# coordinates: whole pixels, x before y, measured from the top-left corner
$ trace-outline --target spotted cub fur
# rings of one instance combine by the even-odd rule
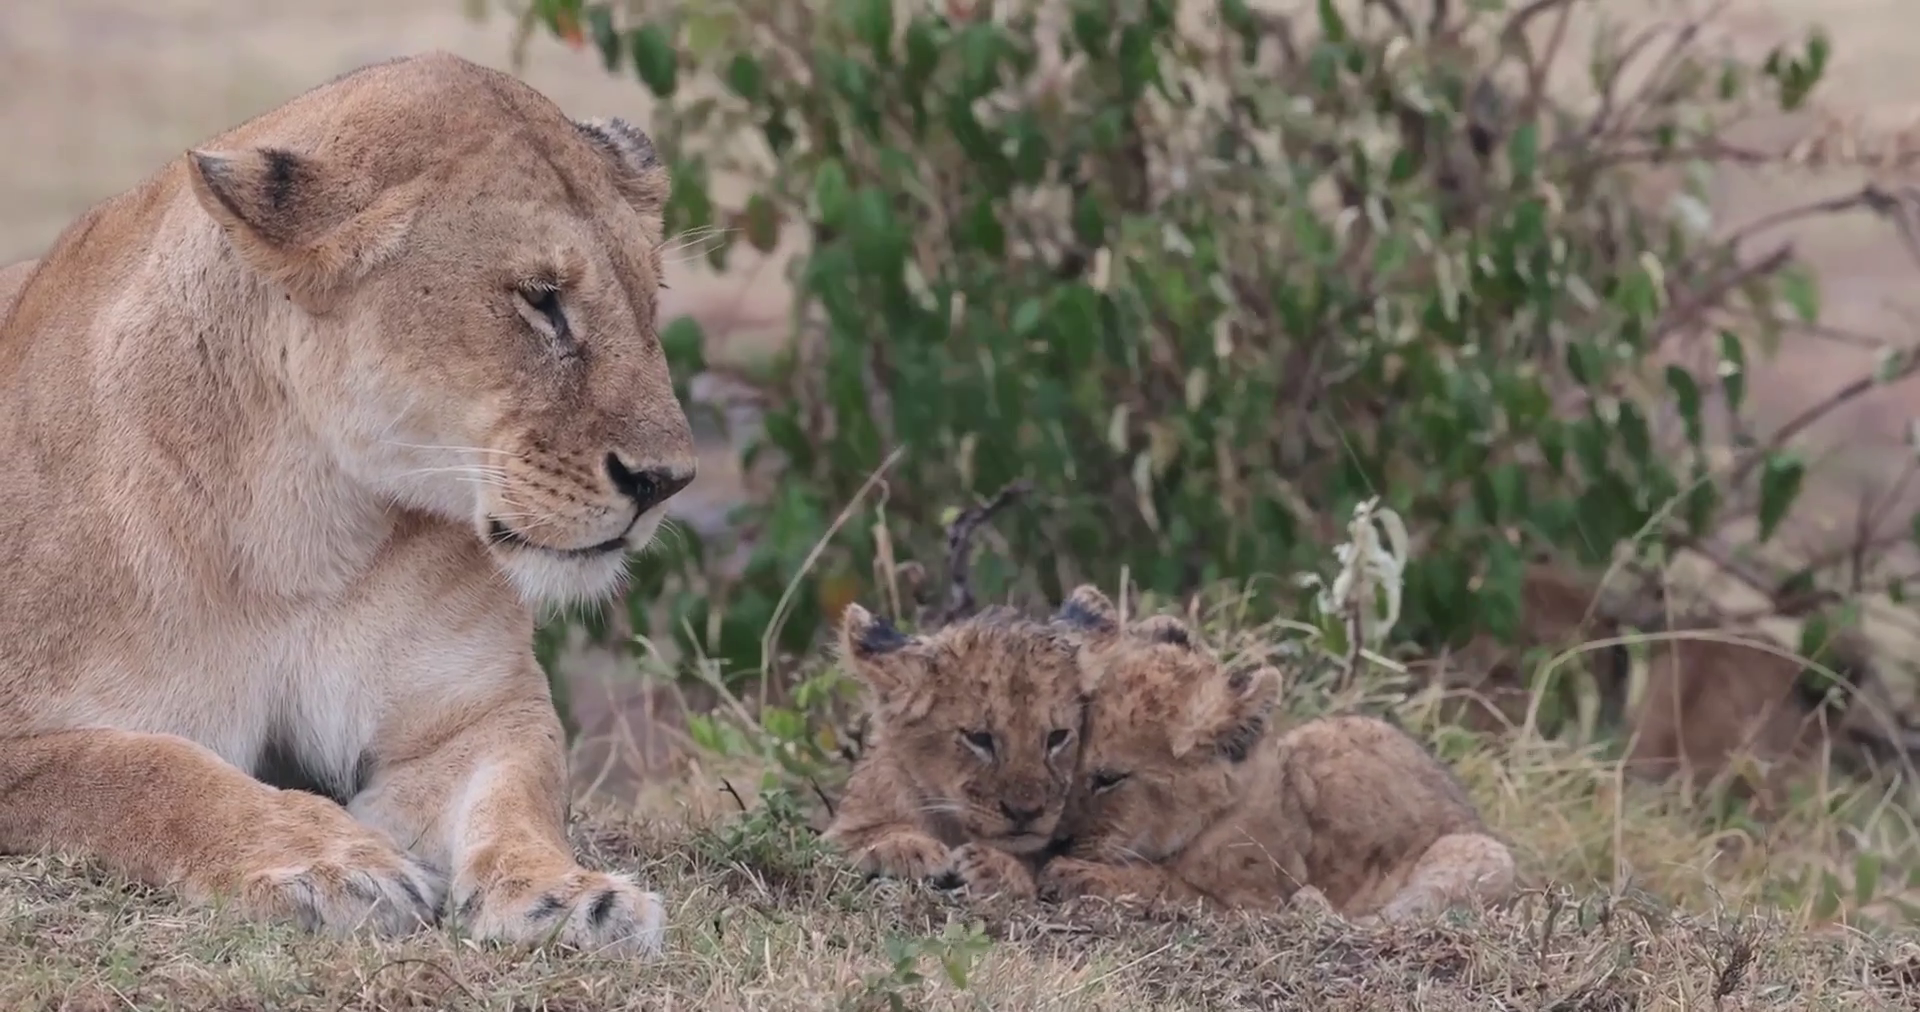
[[[1382,720],[1353,714],[1311,720],[1284,734],[1268,728],[1282,683],[1274,667],[1229,669],[1175,618],[1158,615],[1086,647],[1081,661],[1094,692],[1081,759],[1082,776],[1061,826],[1073,846],[1041,872],[1041,890],[1054,896],[1096,895],[1259,908],[1312,901],[1354,918],[1399,921],[1431,914],[1453,904],[1498,901],[1514,888],[1514,862],[1506,845],[1489,835],[1469,798],[1447,769],[1409,736]]]
[[[1111,605],[1093,588],[1081,588],[1048,623],[1025,619],[1006,609],[994,609],[926,636],[909,636],[857,604],[845,609],[839,645],[844,666],[870,690],[870,745],[861,757],[825,835],[844,849],[869,873],[911,879],[958,879],[972,894],[1003,893],[1023,898],[1035,895],[1034,871],[1058,825],[1077,767],[1088,689],[1076,655],[1081,636],[1110,622]]]

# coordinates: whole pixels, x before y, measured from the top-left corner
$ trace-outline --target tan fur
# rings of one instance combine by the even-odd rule
[[[1531,684],[1539,661],[1587,643],[1617,637],[1621,631],[1610,608],[1594,606],[1597,588],[1578,576],[1554,565],[1530,564],[1523,574],[1519,629],[1514,643],[1504,645],[1489,634],[1480,634],[1445,659],[1440,677],[1449,694],[1440,712],[1445,720],[1485,734],[1503,734],[1524,725],[1532,700]],[[1596,676],[1604,719],[1617,720],[1624,705],[1628,659],[1624,646],[1610,646],[1585,651],[1564,661],[1558,670],[1565,676],[1582,667]],[[1526,663],[1529,651],[1537,651],[1535,663]]]
[[[1681,778],[1703,783],[1725,775],[1743,759],[1753,760],[1752,775],[1733,778],[1727,785],[1736,795],[1750,799],[1759,813],[1773,812],[1786,800],[1791,784],[1822,768],[1831,749],[1849,747],[1838,732],[1870,718],[1876,699],[1855,700],[1824,714],[1800,687],[1801,663],[1773,652],[1721,641],[1677,640],[1649,644],[1644,699],[1633,713],[1627,771],[1651,779]],[[1849,633],[1828,644],[1819,660],[1853,683],[1867,682],[1865,645]],[[1761,640],[1758,632],[1743,634]]]
[[[1514,863],[1506,846],[1487,834],[1469,799],[1445,768],[1407,735],[1375,717],[1347,715],[1312,720],[1283,735],[1267,727],[1281,687],[1278,671],[1267,666],[1229,670],[1177,620],[1161,615],[1108,642],[1087,647],[1082,658],[1095,688],[1082,755],[1082,788],[1076,789],[1060,831],[1073,842],[1069,855],[1050,862],[1041,873],[1042,890],[1062,897],[1086,894],[1274,909],[1291,902],[1323,902],[1348,917],[1404,920],[1426,916],[1453,904],[1495,901],[1511,893]]]
[[[911,879],[956,876],[974,894],[1001,892],[1022,897],[1034,895],[1033,873],[1066,805],[1080,748],[1086,689],[1075,653],[1080,638],[1115,628],[1110,603],[1092,588],[1081,588],[1050,624],[1040,624],[998,608],[923,637],[907,637],[857,604],[846,608],[841,625],[841,654],[846,667],[871,690],[869,739],[825,837],[849,851],[867,872]]]
[[[581,869],[567,843],[563,734],[530,644],[534,603],[607,595],[694,467],[691,438],[653,328],[666,175],[642,135],[622,123],[578,124],[520,81],[446,54],[381,63],[327,83],[213,140],[81,216],[39,261],[0,273],[0,492],[0,850],[85,853],[130,876],[328,931],[366,922],[393,933],[436,919],[447,894],[460,927],[478,937],[650,951],[661,943],[662,902],[627,877]]]

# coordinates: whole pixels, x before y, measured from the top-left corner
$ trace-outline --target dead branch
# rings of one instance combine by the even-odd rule
[[[970,582],[972,543],[978,531],[995,514],[1032,489],[1026,481],[1016,481],[1004,487],[984,503],[961,512],[947,528],[949,591],[947,604],[936,616],[935,626],[944,626],[972,614],[977,606]]]

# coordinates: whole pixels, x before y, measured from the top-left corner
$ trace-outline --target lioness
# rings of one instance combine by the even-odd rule
[[[1035,891],[1033,866],[1043,859],[1075,778],[1088,687],[1076,658],[1076,634],[1108,628],[1112,607],[1096,589],[1082,586],[1049,623],[1030,621],[999,607],[925,636],[908,636],[856,603],[844,609],[840,634],[842,663],[871,690],[869,740],[825,835],[871,873],[910,879],[956,879],[972,892],[1031,897]]]
[[[0,850],[87,854],[126,875],[329,932],[364,923],[391,934],[434,920],[445,900],[472,935],[650,952],[662,942],[662,902],[627,877],[583,870],[568,847],[562,730],[530,647],[535,602],[599,597],[622,584],[626,554],[651,540],[668,499],[693,478],[694,447],[654,329],[667,176],[646,136],[619,120],[578,122],[515,78],[438,52],[379,64],[338,78],[230,131],[83,214],[35,265],[0,272],[0,287],[20,286],[0,325],[0,560]]]
[[[1269,721],[1280,690],[1280,673],[1268,666],[1229,670],[1173,616],[1154,616],[1126,634],[1089,643],[1081,656],[1094,690],[1082,752],[1083,783],[1072,795],[1059,833],[1073,842],[1068,853],[1044,866],[1040,891],[1061,898],[1085,894],[1167,901],[1207,900],[1223,906],[1276,908],[1290,902],[1321,902],[1350,917],[1400,921],[1428,915],[1456,902],[1494,900],[1510,893],[1515,868],[1508,847],[1487,834],[1470,800],[1446,768],[1403,732],[1376,718],[1354,715],[1313,719],[1284,734],[1270,732]]]

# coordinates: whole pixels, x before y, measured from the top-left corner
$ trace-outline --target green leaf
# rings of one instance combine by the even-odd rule
[[[1698,386],[1690,372],[1677,365],[1669,365],[1666,370],[1667,385],[1674,394],[1688,441],[1696,448],[1700,448],[1703,438],[1703,427],[1701,417],[1701,397]]]
[[[1651,454],[1651,439],[1648,423],[1638,409],[1630,402],[1621,402],[1615,429],[1621,438],[1628,457],[1643,469],[1648,465]]]
[[[771,200],[764,195],[756,193],[750,198],[742,215],[743,230],[750,245],[762,253],[770,253],[777,245],[779,240],[780,224],[778,213]]]
[[[1729,412],[1736,413],[1740,411],[1744,398],[1746,371],[1747,366],[1742,342],[1738,336],[1726,329],[1719,332],[1720,360],[1718,369]]]
[[[589,31],[601,55],[605,69],[609,72],[618,71],[622,56],[621,39],[614,25],[612,7],[606,4],[597,4],[587,11],[587,20]]]
[[[1704,537],[1710,532],[1713,519],[1720,502],[1720,493],[1714,481],[1706,477],[1704,470],[1696,469],[1695,482],[1686,494],[1685,516],[1690,532],[1697,537]]]
[[[1837,913],[1842,901],[1842,892],[1840,880],[1834,873],[1823,869],[1820,873],[1820,884],[1813,908],[1813,916],[1818,920],[1824,921],[1830,919]]]
[[[764,70],[758,60],[749,53],[742,52],[734,55],[728,65],[726,77],[729,86],[736,94],[750,102],[757,102],[761,98],[765,79]]]
[[[1329,42],[1338,44],[1346,41],[1348,34],[1344,20],[1332,0],[1317,0],[1318,15],[1324,38]]]
[[[675,319],[660,331],[660,341],[672,372],[683,377],[690,377],[705,370],[704,349],[704,333],[699,323],[693,316],[682,316]]]
[[[637,75],[658,98],[670,98],[676,89],[678,54],[668,33],[659,26],[650,24],[630,32],[629,45]]]
[[[830,159],[821,163],[815,171],[813,191],[815,210],[821,222],[831,226],[838,226],[851,203],[851,193],[845,170],[837,160]]]
[[[1021,302],[1015,309],[1012,320],[1011,329],[1014,336],[1020,338],[1027,338],[1037,329],[1042,319],[1044,308],[1040,300],[1030,298]]]
[[[894,25],[892,0],[847,0],[851,26],[857,36],[866,43],[872,52],[876,63],[883,67],[890,63],[892,38]]]
[[[1817,283],[1809,271],[1797,264],[1779,272],[1777,278],[1781,295],[1804,323],[1812,324],[1818,321],[1820,302]]]
[[[1804,475],[1804,466],[1798,458],[1787,452],[1775,452],[1768,455],[1760,477],[1760,502],[1758,514],[1759,530],[1758,539],[1762,544],[1769,540],[1789,511],[1800,490]]]
[[[1538,128],[1534,122],[1528,121],[1516,128],[1508,142],[1508,158],[1517,184],[1523,184],[1531,180],[1535,172],[1538,153]]]

